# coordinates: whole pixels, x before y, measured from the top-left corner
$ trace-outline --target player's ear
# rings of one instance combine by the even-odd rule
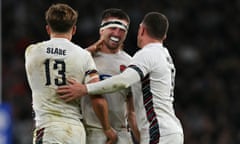
[[[76,25],[74,25],[72,29],[72,34],[73,36],[76,32]]]
[[[50,35],[51,33],[51,29],[49,25],[45,25],[47,26],[45,27],[48,34]]]
[[[145,31],[145,30],[144,26],[141,24],[140,24],[139,28],[139,32],[138,32],[141,37],[144,33]]]
[[[104,30],[105,29],[101,29],[100,27],[99,32],[99,34],[102,35],[102,34]]]

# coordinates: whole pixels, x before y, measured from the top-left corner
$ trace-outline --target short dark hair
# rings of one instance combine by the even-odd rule
[[[126,20],[129,24],[130,23],[130,19],[127,13],[120,9],[114,8],[110,8],[105,10],[102,12],[102,15],[101,20],[103,20],[107,19],[111,17],[115,17],[122,20]]]
[[[54,4],[50,6],[48,10],[46,11],[45,15],[45,19],[48,25],[51,27],[54,32],[59,32],[61,33],[68,32],[75,24],[76,26],[78,15],[77,11],[76,11],[68,5],[67,4],[57,3],[59,4]]]
[[[167,18],[164,14],[157,12],[148,12],[150,13],[146,14],[142,22],[142,23],[146,28],[147,31],[150,37],[151,36],[153,38],[158,39],[162,39],[167,32],[168,31],[169,23]]]

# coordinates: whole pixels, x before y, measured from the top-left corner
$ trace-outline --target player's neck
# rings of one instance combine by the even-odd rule
[[[142,42],[142,48],[147,45],[151,43],[161,43],[164,41],[160,40],[154,39],[150,37],[145,37],[143,41]]]
[[[70,40],[72,39],[72,35],[67,33],[53,33],[49,36],[52,38],[64,38]]]
[[[120,48],[112,49],[110,49],[105,46],[103,46],[100,51],[104,53],[111,54],[115,54],[119,52],[120,50]]]

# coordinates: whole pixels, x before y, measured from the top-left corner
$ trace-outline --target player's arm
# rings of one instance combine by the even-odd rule
[[[108,104],[105,98],[101,95],[91,95],[90,98],[92,105],[93,109],[101,124],[103,128],[103,130],[108,140],[107,142],[110,143],[115,143],[117,140],[117,135],[113,128],[111,126],[108,117]],[[86,77],[85,83],[93,83],[99,81],[98,74],[96,73],[92,74],[90,74],[87,76]]]
[[[134,109],[133,98],[132,94],[129,94],[127,98],[127,112],[128,122],[129,126],[134,138],[135,139],[138,144],[140,140],[140,133],[138,127],[137,128],[136,115]]]
[[[91,84],[87,84],[86,87],[87,88],[83,88],[83,92],[91,94],[101,94],[114,92],[127,88],[134,83],[141,80],[139,79],[141,78],[138,72],[135,70],[131,68],[128,68],[120,74],[99,82]]]
[[[69,79],[68,80],[69,85],[62,86],[58,87],[57,92],[57,93],[61,95],[60,98],[61,98],[66,101],[70,101],[73,99],[75,99],[84,96],[88,94],[92,95],[99,94],[109,93],[121,90],[122,89],[124,89],[128,87],[134,83],[140,80],[140,76],[138,72],[135,70],[131,68],[127,68],[124,72],[118,75],[116,75],[112,77],[99,82],[88,84],[84,85],[73,80]]]
[[[98,95],[92,95],[91,97],[91,101],[93,109],[101,124],[103,128],[103,131],[105,135],[107,138],[107,143],[115,143],[117,140],[117,135],[115,131],[111,126],[109,122],[108,115],[108,105],[106,101],[107,100],[103,100],[104,98],[102,96]]]

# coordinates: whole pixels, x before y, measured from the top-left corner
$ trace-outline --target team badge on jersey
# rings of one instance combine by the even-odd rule
[[[126,68],[128,66],[122,65],[120,65],[120,72],[123,72]]]

